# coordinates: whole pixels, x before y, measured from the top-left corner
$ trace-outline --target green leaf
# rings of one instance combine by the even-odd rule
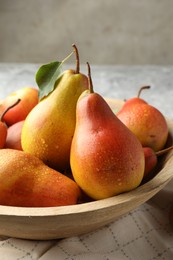
[[[35,77],[37,85],[38,85],[39,89],[39,98],[40,100],[44,97],[46,96],[55,89],[55,84],[62,74],[62,64],[69,58],[70,58],[74,51],[73,50],[62,62],[56,61],[52,62],[41,66],[38,70]]]
[[[42,65],[38,70],[36,74],[36,82],[39,88],[39,99],[41,99],[46,96],[51,92],[53,91],[55,87],[55,83],[62,74],[62,62],[56,61],[55,61],[48,64]]]

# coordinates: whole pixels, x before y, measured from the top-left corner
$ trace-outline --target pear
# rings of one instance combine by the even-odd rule
[[[4,148],[9,148],[13,149],[22,150],[21,141],[21,133],[24,122],[24,120],[17,122],[12,125],[8,127],[7,131],[7,135],[5,144]]]
[[[168,128],[166,120],[164,116],[158,109],[151,105],[146,102],[142,99],[141,100],[140,95],[142,89],[149,88],[148,86],[146,87],[142,87],[137,97],[127,100],[123,106],[117,114],[116,114],[119,119],[135,134],[140,141],[143,147],[151,147],[154,151],[158,151],[162,149],[165,145],[167,140],[168,134]]]
[[[42,207],[59,206],[72,205],[77,203],[80,196],[81,192],[77,184],[71,179],[57,171],[50,168],[44,164],[41,160],[34,156],[26,153],[22,151],[11,149],[1,149],[0,152],[0,205],[14,206],[27,207]]]
[[[0,117],[0,149],[4,148],[7,136],[7,130],[8,132],[7,128],[8,130],[6,123],[4,122],[4,118],[8,111],[17,105],[21,100],[19,99],[16,101],[14,101],[16,102],[6,108],[2,113]]]
[[[156,152],[151,148],[149,147],[143,147],[144,154],[145,160],[145,165],[144,178],[145,178],[149,176],[156,166],[158,162],[158,157],[165,154],[166,153],[173,149],[173,146],[171,146],[169,147]]]
[[[7,133],[7,128],[6,124],[2,121],[3,119],[3,117],[1,117],[0,122],[0,148],[1,150],[4,146],[6,141]]]
[[[0,113],[13,104],[16,100],[20,99],[21,101],[19,104],[12,109],[9,110],[4,117],[4,120],[7,125],[10,126],[16,123],[25,119],[28,114],[32,109],[38,102],[38,90],[32,87],[23,87],[11,93],[5,98],[2,100],[0,100]]]
[[[88,88],[88,80],[86,75],[79,73],[79,58],[78,51],[75,45],[73,45],[75,49],[76,55],[76,70],[66,70],[62,75],[58,81],[54,90],[49,95],[44,98],[34,107],[25,120],[22,130],[21,138],[22,148],[24,151],[36,156],[49,166],[62,172],[66,171],[69,167],[70,161],[70,150],[72,139],[74,132],[76,120],[76,104],[79,97],[82,92]]]
[[[144,155],[141,143],[131,131],[118,119],[102,96],[97,93],[94,93],[93,88],[89,63],[88,67],[89,90],[84,91],[81,95],[77,103],[76,114],[76,126],[74,136],[72,141],[70,157],[70,163],[73,177],[76,182],[87,195],[95,200],[107,198],[123,192],[129,191],[137,187],[141,183],[144,172]]]

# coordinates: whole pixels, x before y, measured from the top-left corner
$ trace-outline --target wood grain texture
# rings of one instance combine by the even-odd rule
[[[30,208],[14,207],[0,206],[0,235],[19,238],[43,240],[61,238],[78,235],[89,232],[105,225],[142,204],[148,200],[165,187],[165,186],[173,177],[173,151],[170,151],[160,159],[155,176],[150,180],[132,191],[128,192],[109,198],[97,201],[89,202],[71,206],[67,206],[43,208]],[[173,144],[173,122],[168,119],[169,135],[167,146]]]

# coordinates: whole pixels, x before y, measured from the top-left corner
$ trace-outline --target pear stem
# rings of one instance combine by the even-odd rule
[[[90,93],[94,93],[92,80],[91,76],[91,72],[90,65],[87,61],[86,65],[87,63],[88,71],[88,80]]]
[[[158,156],[162,155],[167,152],[173,149],[173,145],[169,147],[157,152],[155,152],[155,155]]]
[[[6,108],[0,117],[0,120],[2,123],[3,119],[3,118],[8,111],[15,106],[22,100],[20,99],[18,99],[15,103],[10,106]]]
[[[150,86],[144,86],[139,89],[137,97],[139,98],[141,93],[144,89],[150,89]]]
[[[76,67],[75,74],[79,74],[80,70],[80,66],[79,55],[78,50],[75,44],[73,44],[72,47],[74,48],[76,56]]]

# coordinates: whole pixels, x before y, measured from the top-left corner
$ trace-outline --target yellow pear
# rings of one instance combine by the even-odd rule
[[[36,156],[42,160],[43,160],[45,164],[62,172],[66,171],[69,167],[70,149],[75,127],[76,119],[76,104],[79,97],[82,92],[88,88],[88,80],[86,75],[79,73],[79,58],[76,46],[74,44],[77,56],[76,70],[66,70],[59,79],[53,92],[52,92],[46,97],[42,99],[39,103],[29,114],[26,119],[22,130],[21,139],[22,147],[24,151]]]

